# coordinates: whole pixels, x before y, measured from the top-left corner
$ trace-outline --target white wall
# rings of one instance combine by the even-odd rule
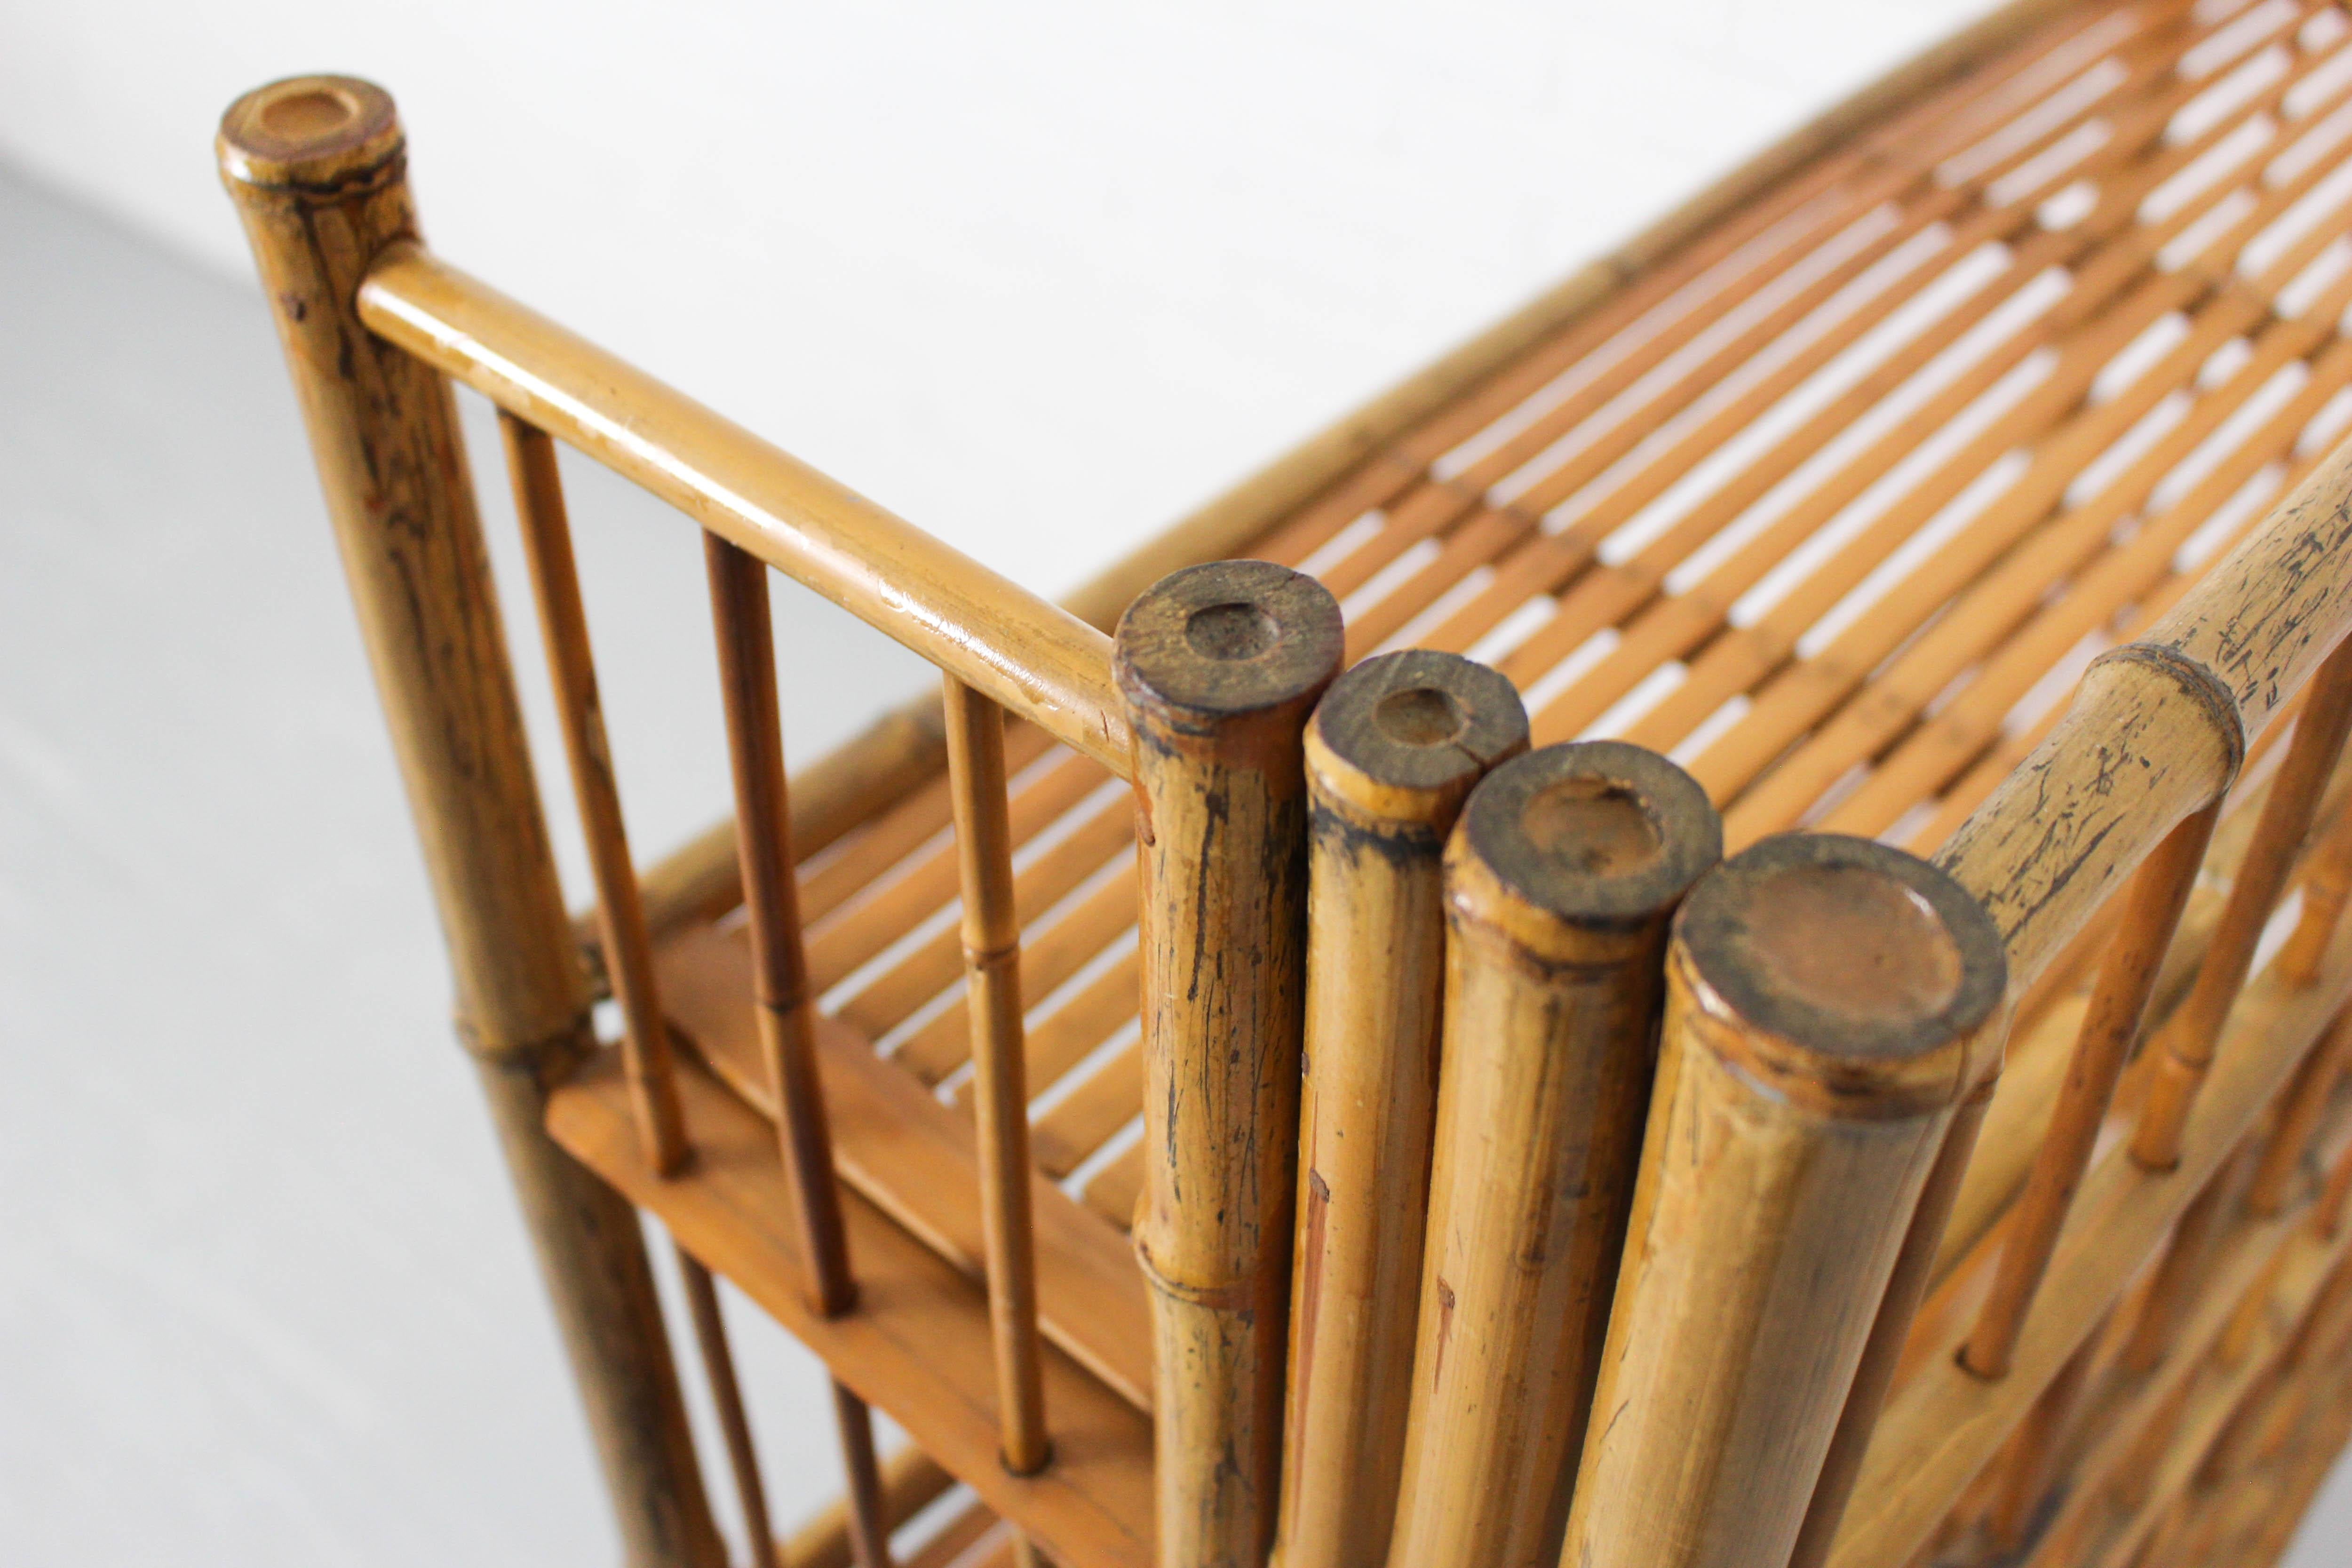
[[[237,91],[289,73],[331,68],[375,79],[402,101],[428,237],[444,254],[633,357],[1034,588],[1056,592],[1330,416],[1486,322],[1804,115],[1967,19],[1987,0],[1483,0],[1472,5],[1092,2],[624,5],[616,0],[422,0],[365,7],[308,0],[0,0],[0,158],[233,271],[247,265],[209,159],[212,125]]]

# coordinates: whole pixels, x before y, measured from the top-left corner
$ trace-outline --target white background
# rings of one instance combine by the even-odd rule
[[[281,374],[208,146],[220,109],[249,85],[317,68],[373,77],[401,100],[426,232],[437,248],[1038,589],[1063,590],[1266,458],[1517,304],[1812,111],[1970,18],[1979,0],[1654,0],[1648,4],[910,4],[630,6],[509,0],[341,6],[318,1],[0,0],[0,1562],[255,1564],[602,1563],[613,1547],[553,1338],[464,1066],[445,1035],[446,979],[406,823]],[[716,813],[724,792],[691,538],[624,486],[568,468],[625,789],[647,852]],[[803,760],[924,677],[804,605],[785,616],[792,743]],[[735,1314],[778,1518],[789,1523],[836,1488],[813,1365]],[[535,658],[519,660],[555,817],[564,805]],[[2300,1545],[2296,1568],[2345,1562],[2342,1498]],[[488,504],[511,616],[517,577],[509,521]]]

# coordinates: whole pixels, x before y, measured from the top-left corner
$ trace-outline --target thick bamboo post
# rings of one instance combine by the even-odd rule
[[[1496,769],[1470,797],[1446,853],[1447,954],[1443,1056],[1408,1434],[1391,1560],[1422,1568],[1546,1563],[1556,1556],[1633,1192],[1651,1081],[1666,922],[1687,889],[1720,858],[1721,822],[1695,780],[1655,754],[1620,742],[1549,746]]]
[[[2139,1029],[2159,969],[2210,839],[2219,811],[2218,802],[2192,814],[2169,831],[2136,873],[2125,895],[2125,916],[2109,946],[2073,1053],[2065,1083],[2010,1224],[1991,1291],[1963,1354],[1963,1365],[1981,1377],[2006,1376],[2015,1344],[2055,1248],[2057,1238],[2095,1148],[2097,1133]]]
[[[356,318],[355,293],[369,265],[386,246],[417,238],[401,129],[388,95],[354,79],[306,76],[249,92],[224,115],[217,145],[226,184],[239,209],[289,365],[421,840],[455,974],[457,1031],[475,1058],[572,1363],[632,1568],[719,1568],[725,1554],[709,1510],[643,1243],[630,1205],[562,1153],[541,1130],[544,1093],[591,1047],[587,990],[561,901],[450,393],[441,375],[369,335]]]
[[[1273,1542],[1276,1511],[1294,1187],[1307,909],[1307,802],[1301,744],[1307,715],[1337,672],[1343,637],[1337,603],[1315,580],[1266,563],[1226,562],[1188,569],[1164,579],[1130,606],[1117,629],[1115,671],[1133,731],[1140,877],[1145,1141],[1144,1186],[1132,1233],[1154,1301],[1159,1561],[1162,1568],[1255,1568]]]
[[[1957,1103],[1984,1075],[1983,1056],[1998,1047],[2007,966],[1999,931],[1974,897],[1936,868],[1867,839],[1791,834],[1764,840],[1700,882],[1679,912],[1667,960],[1667,998],[1658,1079],[1621,1274],[1561,1563],[1653,1568],[1784,1562],[1794,1543],[1909,1220]]]
[[[950,675],[942,679],[961,898],[961,929],[974,1070],[983,1241],[997,1365],[1003,1463],[1015,1474],[1033,1474],[1047,1461],[1038,1329],[1020,961],[1021,924],[1014,902],[1002,709]]]
[[[1278,1553],[1283,1568],[1381,1568],[1387,1557],[1404,1443],[1437,1089],[1443,968],[1442,855],[1464,800],[1490,766],[1527,748],[1527,717],[1516,689],[1498,672],[1451,654],[1412,649],[1367,660],[1336,681],[1317,710],[1305,741],[1311,826],[1305,1057]]]
[[[2166,1171],[2178,1162],[2182,1130],[2209,1068],[2226,1017],[2245,981],[2259,939],[2279,900],[2352,725],[2352,638],[2337,646],[2317,670],[2288,749],[2189,994],[2160,1030],[2150,1048],[2155,1054],[2147,1100],[2134,1134],[2132,1155],[2145,1168]]]
[[[1914,1320],[1934,1274],[1934,1267],[1998,1083],[1998,1052],[1989,1047],[1984,1055],[1988,1074],[1956,1109],[1935,1163],[1922,1188],[1856,1368],[1787,1568],[1820,1568],[1826,1563],[1904,1352]]]

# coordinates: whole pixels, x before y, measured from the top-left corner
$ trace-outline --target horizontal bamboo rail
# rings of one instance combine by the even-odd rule
[[[1124,777],[1129,766],[1129,732],[1109,679],[1109,638],[1076,617],[996,574],[727,419],[411,243],[394,243],[378,254],[358,292],[360,318],[372,331],[664,499],[718,535],[835,602],[1007,709]]]

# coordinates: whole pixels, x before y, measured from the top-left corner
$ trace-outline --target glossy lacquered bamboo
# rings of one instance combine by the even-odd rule
[[[711,531],[835,602],[936,665],[1118,773],[1128,766],[1125,722],[1108,679],[1109,648],[1103,634],[665,384],[425,252],[413,242],[383,248],[370,263],[360,308],[366,327],[667,500]]]
[[[2189,996],[2150,1044],[2155,1055],[2148,1096],[2134,1132],[2133,1156],[2149,1169],[2168,1169],[2177,1160],[2181,1131],[2206,1074],[2226,1015],[2244,983],[2261,936],[2286,885],[2352,725],[2352,642],[2341,643],[2315,672],[2292,742]]]
[[[950,675],[942,682],[961,889],[961,930],[974,1071],[981,1207],[997,1363],[1004,1464],[1015,1474],[1032,1474],[1047,1460],[1037,1320],[1038,1309],[1024,1047],[1021,930],[1013,902],[1002,710]]]
[[[289,79],[244,96],[224,116],[217,148],[226,184],[240,212],[284,348],[415,817],[456,981],[457,1029],[475,1058],[581,1389],[631,1568],[719,1568],[725,1554],[709,1511],[645,1249],[629,1205],[554,1147],[541,1124],[546,1092],[592,1043],[587,994],[562,905],[451,395],[438,373],[368,335],[355,314],[361,279],[388,247],[415,239],[416,220],[405,177],[404,140],[390,99],[352,78]]]
[[[1654,1060],[1661,955],[1674,906],[1720,855],[1720,822],[1697,784],[1663,758],[1619,742],[1550,746],[1496,768],[1472,795],[1445,853],[1446,964],[1443,1053],[1407,1441],[1390,1561],[1435,1568],[1551,1563],[1556,1558],[1633,1191]]]
[[[1464,800],[1490,766],[1526,749],[1526,715],[1516,690],[1494,670],[1453,655],[1411,650],[1365,660],[1335,683],[1318,706],[1306,738],[1306,764],[1312,816],[1305,1051],[1278,1558],[1285,1568],[1380,1568],[1386,1563],[1404,1445],[1439,1068],[1440,1002],[1444,960],[1441,856]]]
[[[1132,605],[1118,626],[1116,675],[1132,728],[1141,883],[1144,1087],[1143,1190],[1132,1234],[1153,1298],[1159,1555],[1161,1568],[1237,1568],[1261,1561],[1276,1531],[1305,978],[1307,826],[1302,735],[1310,710],[1337,673],[1343,641],[1337,602],[1314,580],[1267,563],[1201,565],[1164,579]]]
[[[1561,1563],[1637,1567],[1784,1562],[1799,1533],[1888,1278],[1955,1107],[1984,1076],[1984,1058],[1999,1049],[2006,973],[1998,932],[1973,895],[1926,863],[1864,839],[1793,835],[1767,839],[1700,881],[1675,919],[1657,1088]]]
[[[739,829],[738,844],[753,958],[753,999],[774,1104],[781,1156],[793,1201],[812,1310],[826,1318],[851,1311],[856,1300],[814,1038],[815,998],[811,993],[800,921],[766,572],[763,563],[716,533],[705,533],[704,543]],[[852,1538],[861,1568],[887,1568],[890,1559],[870,1416],[864,1403],[836,1377],[831,1389],[851,1509]]]

